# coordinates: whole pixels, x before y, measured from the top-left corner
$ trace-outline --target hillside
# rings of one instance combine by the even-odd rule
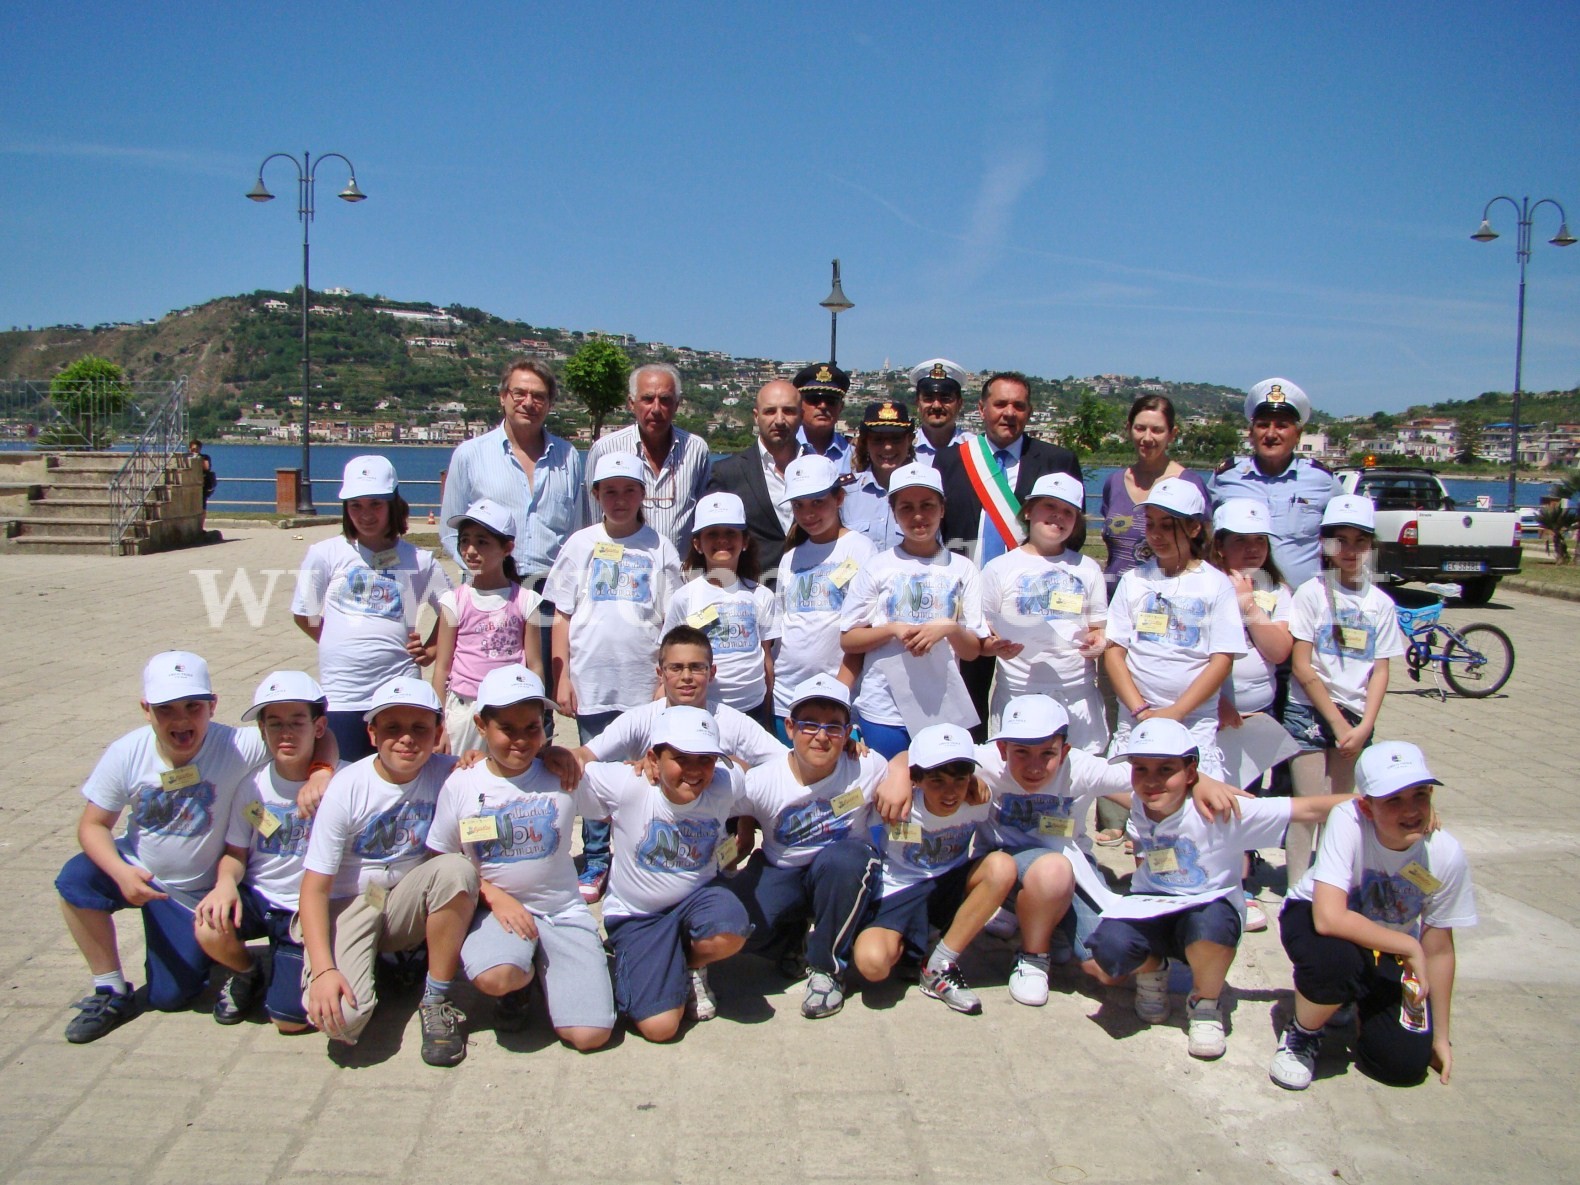
[[[497,416],[496,383],[505,361],[521,354],[540,356],[556,368],[595,331],[570,330],[499,318],[480,309],[338,292],[315,293],[311,318],[315,424],[390,425],[454,434],[462,423]],[[300,289],[224,297],[141,324],[51,327],[0,333],[0,374],[9,379],[46,380],[70,361],[90,353],[113,359],[135,380],[189,379],[194,432],[207,438],[265,436],[275,423],[294,421],[300,389]],[[676,364],[687,379],[681,424],[707,434],[716,447],[729,447],[749,437],[751,399],[761,383],[802,363],[739,357],[609,334],[637,364],[658,359]],[[1135,395],[1151,390],[1168,392],[1185,418],[1236,416],[1244,393],[1223,386],[1104,375],[1058,379],[1034,377],[1033,392],[1041,422],[1070,416],[1083,396],[1096,396],[1116,425]],[[856,373],[846,416],[873,399],[911,395],[903,369]],[[556,429],[573,436],[588,423],[580,408],[563,399],[555,412]]]

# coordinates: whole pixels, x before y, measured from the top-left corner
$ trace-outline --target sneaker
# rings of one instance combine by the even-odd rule
[[[1249,933],[1258,933],[1268,929],[1269,921],[1264,911],[1256,900],[1247,898],[1246,903],[1246,913],[1244,930]]]
[[[446,998],[419,1004],[422,1033],[421,1055],[425,1063],[433,1066],[446,1067],[458,1065],[466,1056],[465,1014]]]
[[[1313,1080],[1322,1033],[1308,1033],[1292,1021],[1283,1031],[1278,1049],[1269,1066],[1269,1075],[1273,1082],[1286,1089],[1295,1091],[1307,1089]]]
[[[590,905],[599,901],[603,897],[608,875],[607,869],[589,868],[583,870],[578,876],[578,887],[583,900]]]
[[[1049,979],[1046,961],[1019,952],[1007,984],[1011,997],[1020,1004],[1036,1007],[1045,1005],[1049,997]]]
[[[1206,1061],[1222,1057],[1226,1049],[1224,1024],[1217,1000],[1192,999],[1188,1002],[1187,1019],[1188,1053],[1192,1056]]]
[[[803,1016],[809,1019],[818,1019],[834,1015],[843,1008],[844,996],[841,983],[836,977],[823,971],[813,970],[808,979],[801,1009]]]
[[[1150,972],[1136,972],[1135,977],[1135,1010],[1138,1017],[1150,1024],[1156,1024],[1166,1020],[1170,1009],[1168,988],[1169,970],[1166,963],[1161,969]]]
[[[717,1001],[710,989],[706,967],[690,970],[691,997],[686,1006],[686,1012],[693,1019],[699,1022],[709,1021],[717,1016]]]
[[[1015,935],[1019,927],[1018,919],[1014,913],[1000,906],[983,927],[983,932],[993,937],[1001,939],[1010,939]]]
[[[937,972],[924,968],[921,977],[921,991],[926,995],[940,1000],[953,1010],[969,1015],[981,1014],[982,1007],[979,997],[968,987],[958,966],[949,962]]]
[[[497,998],[494,1011],[496,1032],[518,1032],[527,1026],[529,1013],[529,987],[524,987]]]
[[[65,1032],[67,1042],[80,1044],[94,1041],[134,1017],[137,1011],[132,985],[128,984],[125,993],[117,993],[108,988],[99,988],[91,995],[72,1005],[82,1013],[68,1023]]]
[[[249,972],[242,973],[232,972],[221,986],[213,1007],[213,1015],[216,1022],[225,1025],[234,1025],[242,1022],[253,1009],[265,985],[263,970],[256,962]]]

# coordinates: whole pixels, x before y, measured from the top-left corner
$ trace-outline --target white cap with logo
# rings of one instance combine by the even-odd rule
[[[938,471],[931,465],[920,463],[911,463],[895,469],[890,476],[888,491],[890,498],[906,488],[925,488],[943,496],[942,480]]]
[[[1232,498],[1224,501],[1216,508],[1213,518],[1214,532],[1227,532],[1239,535],[1269,535],[1271,531],[1269,510],[1266,502],[1253,498]]]
[[[1333,497],[1324,509],[1321,521],[1321,528],[1352,526],[1372,534],[1376,531],[1375,508],[1371,500],[1362,495],[1346,494]]]
[[[851,705],[850,690],[834,676],[824,673],[819,673],[803,681],[794,689],[792,701],[789,706],[791,713],[802,704],[815,700],[831,701],[849,709]]]
[[[1049,695],[1029,694],[1012,698],[1004,708],[998,728],[993,733],[989,740],[1031,743],[1047,740],[1068,731],[1070,723],[1067,710]]]
[[[684,705],[673,705],[663,710],[655,723],[652,736],[652,747],[667,746],[685,754],[724,756],[717,724],[712,715],[702,709]]]
[[[1205,501],[1201,490],[1194,484],[1182,478],[1165,478],[1154,484],[1140,506],[1155,506],[1177,516],[1188,518],[1199,517],[1205,513]]]
[[[397,478],[394,466],[387,458],[379,455],[364,455],[353,458],[346,463],[338,496],[342,502],[358,498],[392,498],[397,491]]]
[[[593,484],[595,486],[603,481],[614,478],[625,478],[644,485],[643,461],[633,453],[623,452],[609,452],[600,457],[595,468]]]
[[[250,707],[241,714],[242,722],[255,721],[267,705],[283,703],[309,703],[327,707],[326,697],[319,684],[308,673],[298,670],[283,670],[270,673],[257,687]]]
[[[207,662],[195,654],[183,651],[168,651],[155,655],[145,666],[142,676],[142,702],[152,706],[189,699],[214,698]]]
[[[912,739],[909,749],[909,764],[925,769],[932,769],[958,761],[977,762],[975,747],[968,731],[959,725],[951,724],[940,724],[924,728]]]
[[[542,680],[520,662],[489,670],[481,680],[474,703],[475,711],[480,712],[486,708],[502,708],[529,701],[540,702],[552,710],[558,710],[556,705],[548,698]]]
[[[513,539],[517,536],[515,516],[509,509],[490,499],[482,498],[471,503],[463,513],[451,516],[446,522],[451,529],[458,529],[468,521],[477,523],[497,535]]]
[[[421,708],[442,715],[443,708],[436,692],[427,681],[407,676],[399,676],[382,684],[375,692],[369,708],[364,713],[364,721],[371,723],[380,712],[390,707],[407,706]]]
[[[1066,502],[1080,510],[1084,510],[1085,502],[1085,492],[1081,482],[1069,474],[1061,473],[1051,473],[1038,478],[1031,490],[1023,500],[1023,505],[1037,498],[1051,498]]]
[[[708,527],[723,526],[744,530],[746,525],[743,500],[736,494],[728,492],[715,492],[704,496],[698,503],[694,514],[693,533],[699,533]]]
[[[825,457],[813,454],[796,458],[785,470],[785,495],[780,501],[782,505],[797,499],[818,497],[836,488],[840,483],[840,475],[834,463]]]
[[[1172,719],[1154,717],[1140,723],[1131,730],[1124,751],[1110,758],[1110,764],[1128,761],[1136,757],[1165,758],[1170,757],[1200,757],[1196,739],[1185,725]]]
[[[1398,741],[1386,741],[1373,744],[1362,751],[1355,765],[1355,784],[1358,792],[1368,798],[1386,798],[1412,787],[1425,784],[1441,785],[1441,781],[1431,774],[1421,750],[1414,744]]]

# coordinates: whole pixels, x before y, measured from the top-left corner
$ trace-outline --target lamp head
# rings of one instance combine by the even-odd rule
[[[354,174],[348,182],[346,187],[337,195],[340,199],[354,203],[366,200],[366,195],[359,189]]]
[[[274,195],[266,189],[260,173],[254,185],[245,195],[248,199],[257,202],[266,202],[273,199]]]
[[[1574,245],[1578,240],[1570,233],[1566,222],[1561,224],[1557,235],[1549,241],[1551,245],[1563,247]]]
[[[1483,219],[1477,231],[1470,236],[1473,240],[1481,242],[1490,242],[1499,237],[1498,233],[1493,230],[1488,220]]]

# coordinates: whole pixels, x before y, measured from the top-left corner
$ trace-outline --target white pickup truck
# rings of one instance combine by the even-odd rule
[[[1457,508],[1433,470],[1398,467],[1336,469],[1344,492],[1369,496],[1376,507],[1377,526],[1375,568],[1380,579],[1395,582],[1458,582],[1464,602],[1479,605],[1490,600],[1500,577],[1521,571],[1520,525],[1516,513]]]

